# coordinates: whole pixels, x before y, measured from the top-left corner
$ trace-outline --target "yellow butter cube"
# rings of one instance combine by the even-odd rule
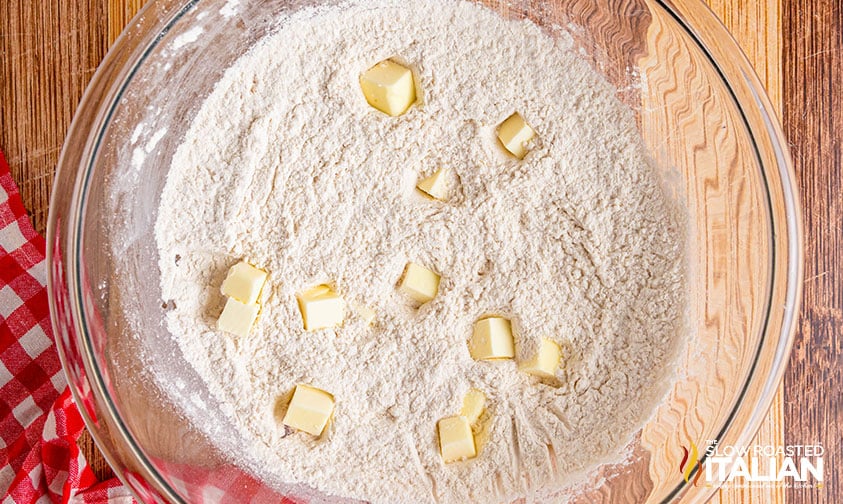
[[[438,429],[440,445],[440,451],[443,458],[444,462],[449,463],[476,457],[476,447],[474,437],[468,419],[463,416],[453,416],[440,419],[438,423]]]
[[[217,329],[242,337],[248,335],[258,315],[260,309],[259,305],[253,303],[249,304],[242,303],[233,297],[229,297],[217,322]]]
[[[267,277],[267,272],[261,269],[255,267],[245,261],[241,261],[230,268],[226,277],[221,286],[221,290],[222,294],[234,298],[242,303],[251,304],[258,302],[262,288],[266,281]]]
[[[551,378],[555,377],[562,355],[560,346],[555,342],[547,338],[543,338],[536,354],[532,359],[522,364],[521,369],[527,373],[546,378]]]
[[[526,123],[519,113],[515,112],[500,124],[498,131],[498,137],[502,145],[512,154],[519,159],[523,159],[527,152],[527,144],[534,138],[535,134],[534,130]]]
[[[441,168],[431,175],[419,181],[417,187],[419,190],[431,197],[438,200],[445,200],[447,197],[447,184],[446,175]]]
[[[282,423],[290,427],[318,436],[322,433],[334,409],[334,397],[329,393],[317,388],[306,385],[297,385]]]
[[[358,315],[368,324],[371,324],[374,320],[376,316],[376,312],[367,306],[357,303],[353,303],[353,306]]]
[[[469,350],[472,357],[476,360],[506,359],[514,357],[514,343],[510,321],[501,317],[489,317],[477,321],[474,326],[473,334],[469,344]]]
[[[332,288],[328,285],[324,284],[320,284],[309,289],[305,293],[312,297],[316,297],[327,294],[332,292]]]
[[[485,409],[486,397],[484,393],[477,389],[470,389],[464,398],[462,407],[459,415],[466,417],[471,425],[476,424]]]
[[[360,75],[360,84],[364,95],[368,103],[373,107],[393,117],[401,115],[414,103],[416,98],[414,78],[411,70],[390,60],[385,60],[375,65]]]
[[[299,308],[302,316],[305,330],[310,331],[331,327],[340,326],[343,322],[345,315],[345,301],[327,285],[319,285],[302,293],[297,296]]]
[[[433,299],[437,295],[440,281],[440,276],[434,272],[424,267],[410,261],[406,266],[405,271],[399,286],[400,291],[419,303],[425,303]]]

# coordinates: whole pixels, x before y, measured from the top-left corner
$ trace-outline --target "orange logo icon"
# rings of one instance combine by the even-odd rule
[[[692,481],[693,485],[697,486],[698,481],[702,473],[703,465],[699,460],[698,455],[698,450],[695,444],[691,441],[690,446],[690,450],[684,446],[682,447],[683,451],[683,456],[679,466],[680,473],[686,483],[691,483],[691,477],[695,468],[698,468],[697,472]]]

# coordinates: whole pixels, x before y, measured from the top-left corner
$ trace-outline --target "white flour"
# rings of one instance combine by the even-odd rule
[[[160,207],[155,237],[161,254],[162,297],[175,303],[167,321],[185,356],[251,444],[243,449],[265,460],[265,479],[301,482],[331,494],[379,503],[428,503],[503,502],[534,487],[564,485],[601,462],[618,460],[622,449],[665,394],[672,375],[684,300],[679,226],[656,182],[631,112],[618,101],[615,90],[582,60],[564,32],[551,36],[527,21],[508,21],[472,3],[427,0],[379,0],[295,15],[231,67],[202,107],[174,159]],[[529,357],[541,336],[557,340],[566,351],[558,383],[543,383],[517,370],[516,362],[474,362],[465,345],[475,319],[489,312],[513,318],[518,357]],[[214,329],[223,301],[218,288],[229,266],[243,258],[270,271],[261,317],[249,337],[237,339]],[[436,421],[457,412],[468,388],[477,387],[489,396],[487,425],[477,459],[444,466],[437,448]],[[359,73],[389,56],[413,66],[421,100],[403,116],[391,119],[368,106],[358,86]],[[321,282],[332,282],[346,299],[375,308],[379,317],[372,327],[350,313],[342,329],[304,332],[294,293]],[[337,400],[333,424],[321,439],[286,431],[274,409],[298,382],[333,392]],[[394,288],[409,259],[443,274],[437,299],[416,310]],[[538,142],[523,162],[505,154],[495,140],[495,126],[516,110],[537,130]],[[418,178],[442,166],[450,170],[451,198],[445,203],[427,200],[413,189]]]

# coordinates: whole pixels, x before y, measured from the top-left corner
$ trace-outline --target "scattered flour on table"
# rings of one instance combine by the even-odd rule
[[[166,321],[185,356],[250,444],[242,448],[265,462],[264,478],[305,483],[329,494],[381,503],[427,503],[504,502],[532,487],[564,485],[601,462],[613,461],[667,392],[674,368],[684,307],[680,225],[655,179],[632,113],[616,97],[616,91],[583,60],[566,33],[551,35],[527,21],[506,20],[490,10],[463,1],[378,0],[293,14],[231,67],[203,105],[174,158],[162,197],[156,229],[164,298],[175,304]],[[565,356],[557,381],[542,381],[518,371],[516,362],[474,362],[465,345],[475,319],[491,312],[513,318],[518,358],[529,357],[543,336],[561,343]],[[238,339],[214,329],[224,301],[218,289],[229,267],[243,258],[270,271],[259,322],[248,337]],[[420,102],[399,118],[390,118],[366,105],[357,76],[376,62],[392,57],[413,66]],[[478,458],[444,466],[438,453],[436,421],[457,412],[469,387],[482,389],[489,398]],[[294,293],[330,281],[347,300],[374,308],[379,316],[371,327],[350,312],[341,329],[304,332]],[[279,422],[279,405],[297,383],[309,383],[336,395],[335,419],[321,439],[290,431]],[[394,288],[408,260],[428,266],[443,275],[438,297],[416,310]],[[495,139],[495,126],[516,110],[538,131],[537,143],[523,162],[505,154]],[[430,201],[413,189],[417,179],[443,166],[449,170],[451,197],[447,202]]]

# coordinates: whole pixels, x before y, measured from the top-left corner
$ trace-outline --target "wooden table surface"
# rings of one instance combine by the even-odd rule
[[[843,131],[843,0],[708,0],[710,6],[735,36],[761,77],[781,118],[791,146],[805,209],[805,288],[797,338],[789,367],[775,402],[756,438],[756,444],[769,445],[822,443],[826,447],[824,487],[820,488],[731,489],[720,491],[713,502],[732,503],[843,503],[843,409],[843,269],[843,178],[841,174]],[[38,232],[45,232],[50,190],[59,152],[70,120],[87,84],[110,44],[146,0],[0,0],[0,144]],[[83,449],[100,477],[110,476],[110,471],[88,437],[82,438]]]

